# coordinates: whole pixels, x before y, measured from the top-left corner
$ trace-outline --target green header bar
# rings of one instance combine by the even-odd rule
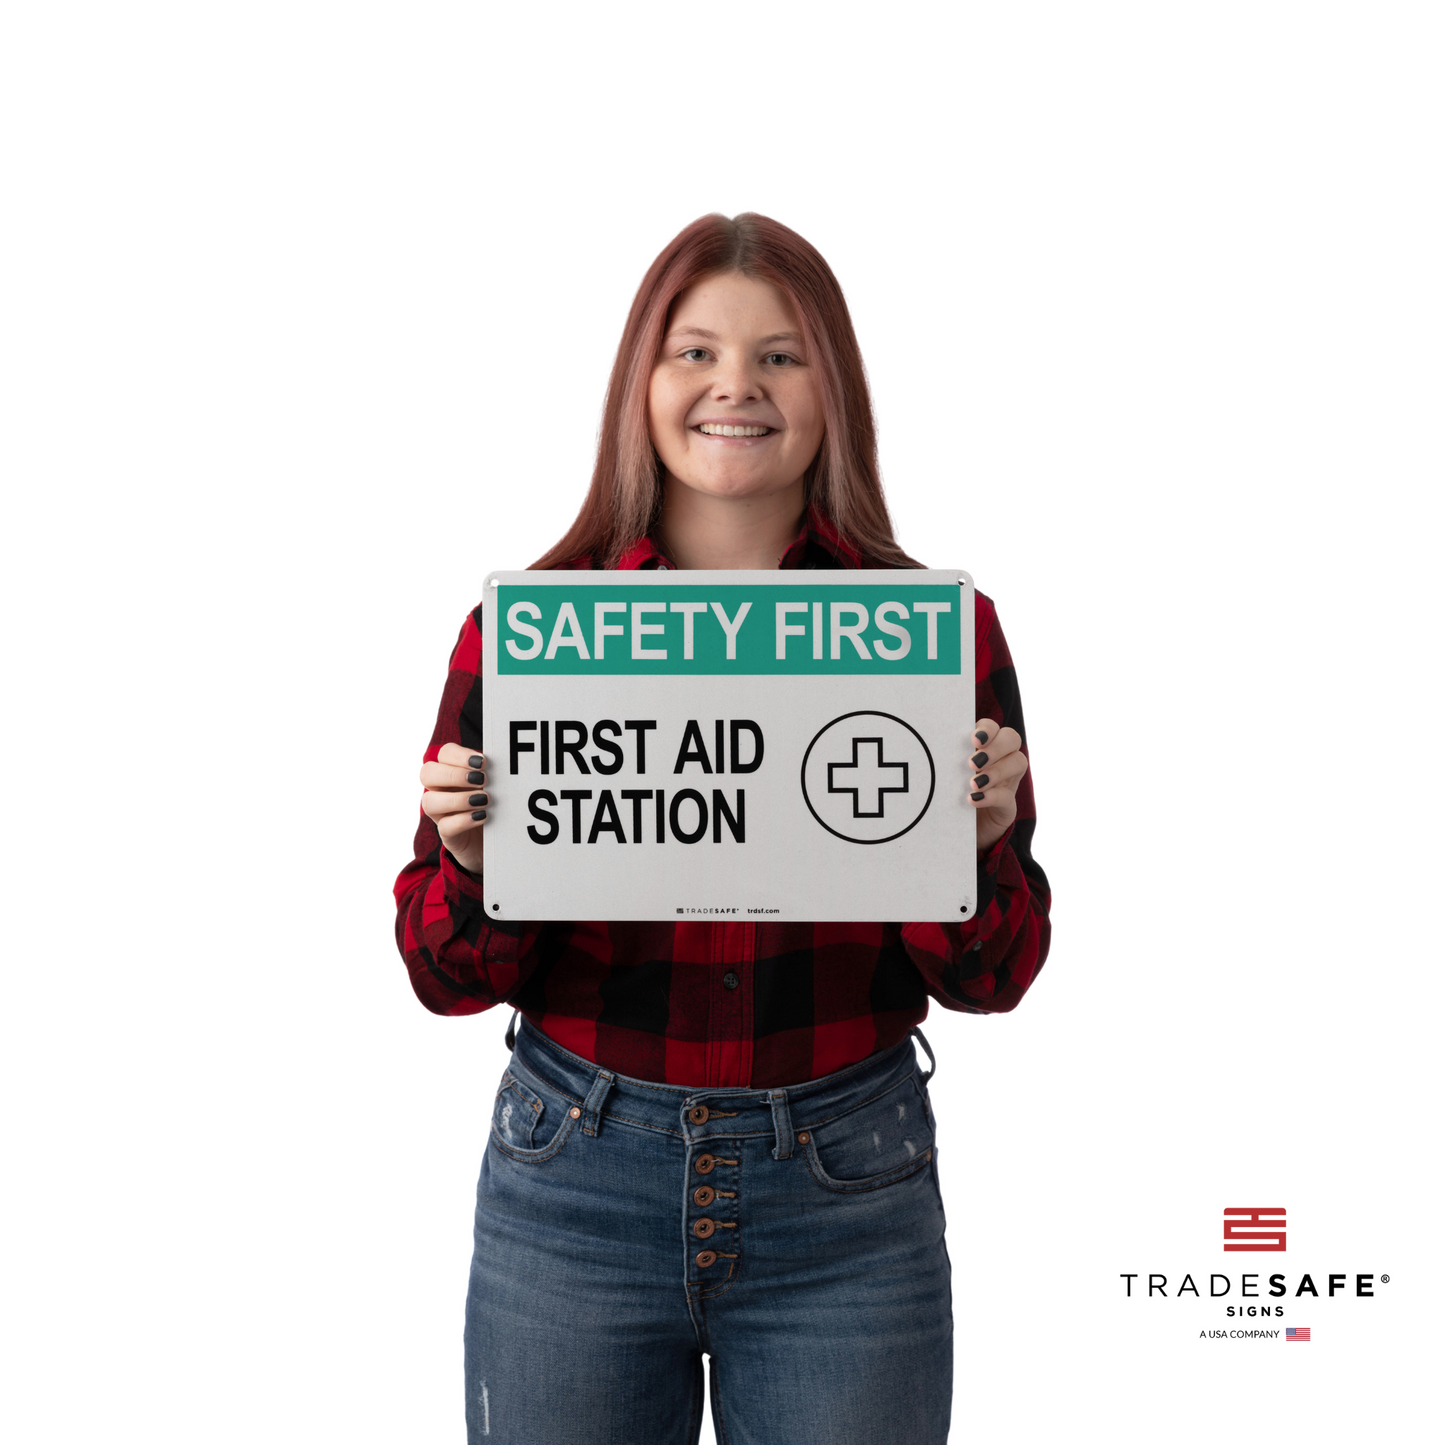
[[[957,674],[961,671],[961,604],[966,593],[954,584],[781,585],[550,585],[498,587],[498,672],[502,674],[572,675]]]

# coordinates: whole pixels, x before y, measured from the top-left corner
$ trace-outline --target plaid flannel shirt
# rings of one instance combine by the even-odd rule
[[[789,1085],[820,1077],[894,1045],[927,1015],[930,996],[949,1009],[978,1014],[1015,1008],[1045,961],[1050,935],[1048,879],[1031,854],[1035,811],[1031,767],[1017,789],[1017,820],[979,861],[976,915],[960,923],[654,922],[501,922],[487,917],[480,879],[458,865],[423,812],[412,859],[396,880],[397,940],[417,996],[433,1012],[459,1016],[510,1003],[544,1033],[578,1055],[626,1076],[688,1087]],[[480,751],[482,740],[482,609],[479,604],[461,628],[426,760],[449,741]],[[1014,669],[991,599],[975,592],[976,714],[1015,728],[1027,741]],[[833,569],[872,566],[811,511],[798,538],[780,561],[783,568]],[[621,558],[620,569],[667,569],[672,563],[646,538]],[[568,569],[591,569],[593,559],[579,558]]]

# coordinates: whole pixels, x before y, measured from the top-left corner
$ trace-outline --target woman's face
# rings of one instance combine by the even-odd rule
[[[824,430],[821,390],[803,345],[798,318],[784,294],[772,284],[733,272],[704,277],[678,297],[649,385],[649,431],[671,481],[708,495],[739,500],[775,494],[798,484],[819,450]]]

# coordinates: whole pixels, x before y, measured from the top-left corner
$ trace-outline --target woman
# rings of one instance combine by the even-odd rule
[[[464,624],[421,779],[426,790],[414,861],[397,880],[398,940],[420,1000],[437,1013],[466,1014],[510,1002],[524,1019],[498,1095],[480,1180],[466,1334],[468,1439],[560,1445],[657,1445],[699,1438],[706,1352],[718,1442],[798,1445],[945,1441],[953,1377],[951,1299],[931,1105],[911,1041],[932,997],[954,1011],[1011,1010],[1043,964],[1049,940],[1047,879],[1030,854],[1034,817],[1017,686],[991,601],[976,596],[977,719],[970,737],[979,890],[976,917],[957,924],[491,923],[482,905],[483,840],[489,797],[481,752],[481,607]],[[763,216],[705,217],[684,230],[653,263],[634,301],[612,374],[591,490],[573,527],[537,568],[866,568],[918,566],[895,543],[877,474],[874,429],[864,371],[842,293],[822,257],[801,237]]]

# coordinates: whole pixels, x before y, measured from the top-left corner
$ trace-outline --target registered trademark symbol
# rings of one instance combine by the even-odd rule
[[[1387,1274],[1383,1274],[1379,1277],[1382,1283],[1388,1283],[1391,1277]]]

